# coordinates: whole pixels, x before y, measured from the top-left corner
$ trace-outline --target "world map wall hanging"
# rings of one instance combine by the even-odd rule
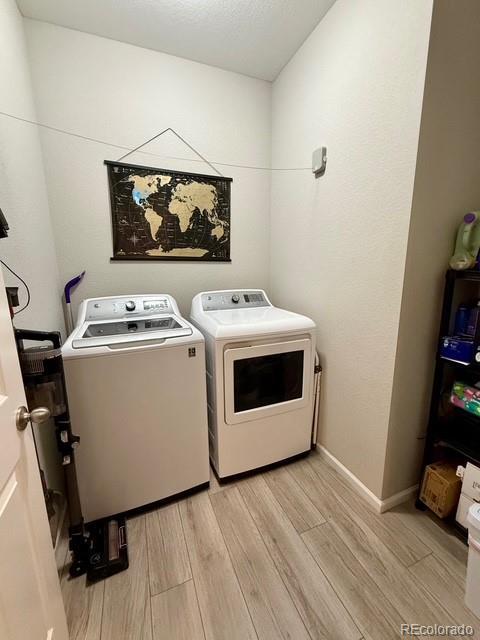
[[[161,260],[230,261],[230,203],[232,178],[173,171],[109,161],[105,161],[108,170],[113,232],[113,260]]]

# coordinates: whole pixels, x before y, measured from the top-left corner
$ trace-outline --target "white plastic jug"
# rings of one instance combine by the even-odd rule
[[[468,608],[478,617],[480,617],[480,503],[475,503],[470,507],[467,520],[469,534],[468,538],[469,546],[466,586],[465,602]]]

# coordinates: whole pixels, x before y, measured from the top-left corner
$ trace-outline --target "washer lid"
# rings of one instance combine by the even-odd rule
[[[279,308],[269,306],[267,307],[247,308],[210,311],[194,318],[195,322],[203,329],[218,339],[223,338],[240,338],[260,335],[297,333],[301,331],[310,331],[315,328],[315,323],[310,318]]]
[[[107,346],[149,340],[165,340],[181,336],[188,336],[192,334],[192,329],[183,319],[173,315],[164,315],[160,316],[133,318],[129,320],[86,322],[78,329],[76,337],[71,341],[74,349],[99,346]]]

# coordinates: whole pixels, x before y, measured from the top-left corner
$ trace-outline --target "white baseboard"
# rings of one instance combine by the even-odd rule
[[[396,506],[409,500],[412,495],[418,490],[418,485],[413,486],[392,496],[383,500],[379,498],[367,487],[346,467],[322,445],[317,444],[316,448],[319,454],[324,460],[338,471],[358,493],[364,497],[374,508],[377,512],[382,513],[391,509]]]
[[[382,513],[410,500],[418,491],[419,486],[420,485],[416,484],[385,499],[381,500],[381,507],[380,512]]]

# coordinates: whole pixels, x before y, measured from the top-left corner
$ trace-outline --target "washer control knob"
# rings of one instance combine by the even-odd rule
[[[135,302],[133,301],[127,301],[125,305],[126,310],[129,311],[134,311],[136,307]]]
[[[231,299],[233,303],[238,304],[240,300],[240,296],[237,294],[233,294]]]

